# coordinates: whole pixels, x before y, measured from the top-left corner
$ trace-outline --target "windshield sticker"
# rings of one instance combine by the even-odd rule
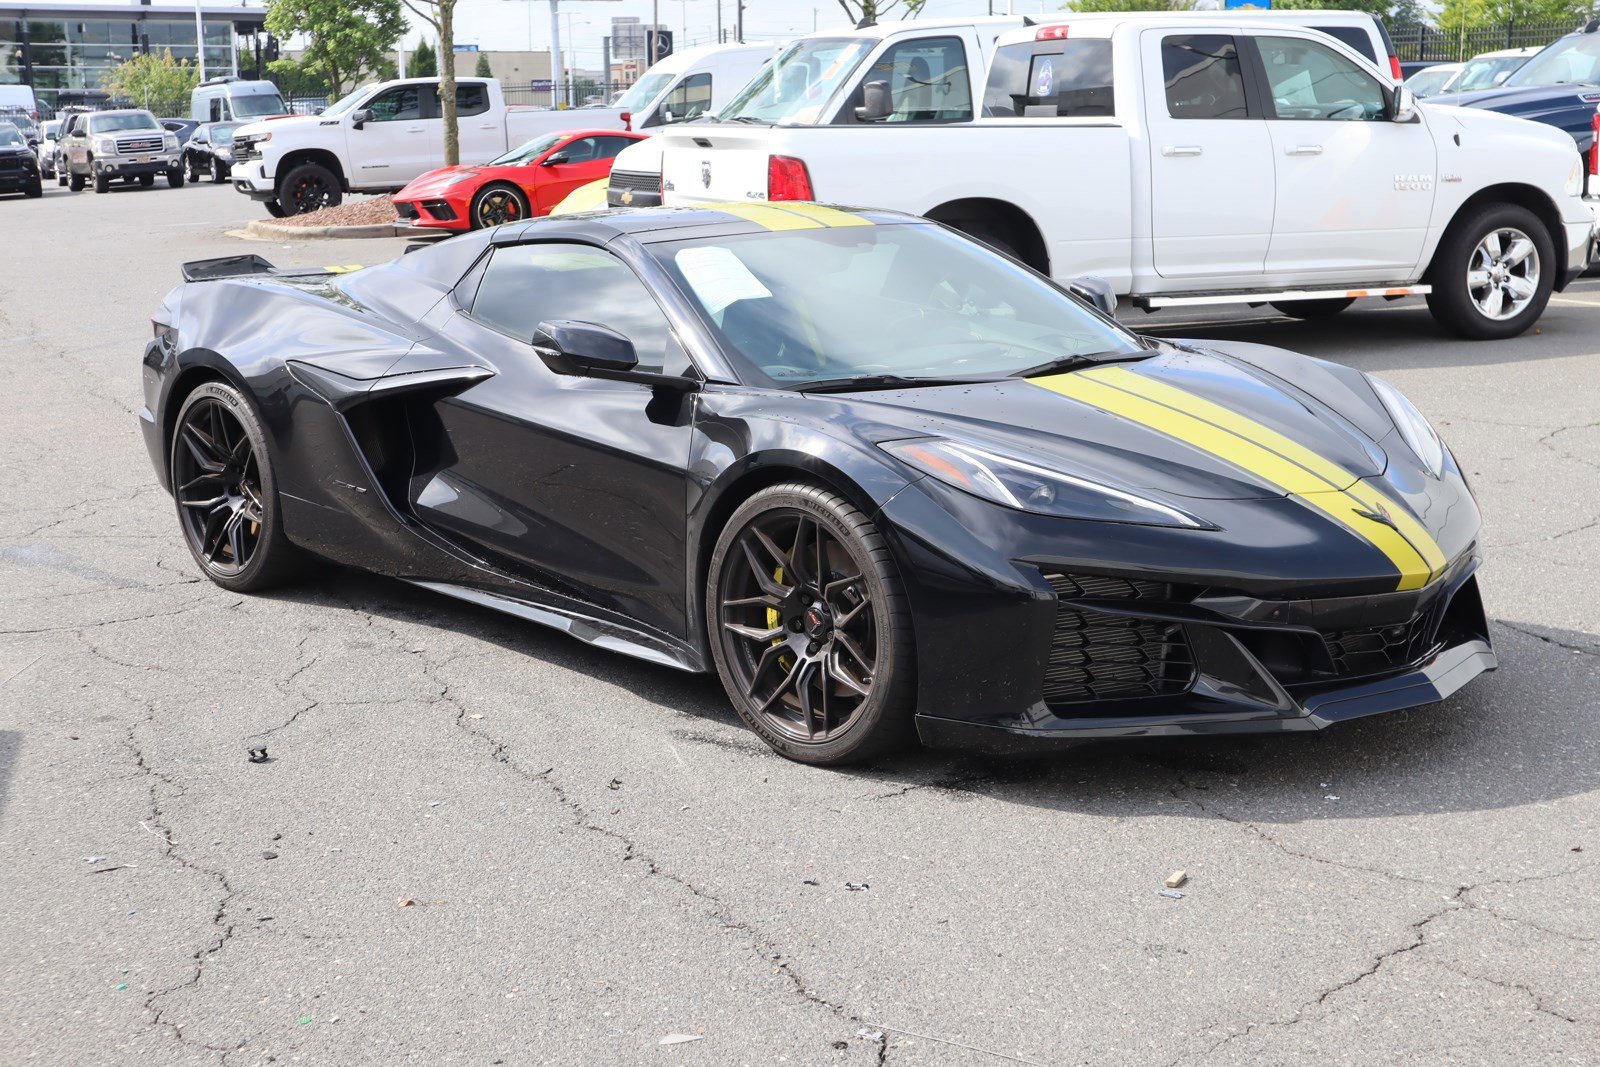
[[[675,254],[675,262],[708,313],[714,316],[738,300],[771,297],[772,293],[749,270],[731,250],[724,247],[711,246],[682,249]]]

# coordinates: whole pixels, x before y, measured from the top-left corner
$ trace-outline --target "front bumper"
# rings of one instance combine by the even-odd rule
[[[92,168],[95,174],[103,174],[118,178],[165,174],[180,167],[179,156],[157,156],[146,161],[118,158],[98,157],[93,161]]]
[[[470,229],[470,220],[457,210],[456,206],[441,198],[434,199],[395,200],[394,204],[400,220],[410,226],[464,231]]]
[[[230,180],[237,191],[257,201],[267,201],[275,199],[277,194],[272,178],[267,175],[264,161],[259,158],[247,161],[234,163],[231,168]]]
[[[0,193],[19,192],[31,187],[41,179],[37,171],[26,169],[0,171]]]

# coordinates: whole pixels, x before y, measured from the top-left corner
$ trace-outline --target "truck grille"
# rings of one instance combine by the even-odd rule
[[[117,140],[118,155],[145,155],[160,152],[163,146],[163,138],[159,135],[151,137],[143,137]]]
[[[609,188],[616,191],[629,190],[640,192],[658,193],[660,186],[660,174],[618,171],[612,170],[610,177]]]
[[[1172,587],[1156,582],[1088,575],[1048,574],[1044,576],[1057,594],[1058,604],[1050,654],[1044,677],[1043,696],[1047,703],[1058,704],[1160,696],[1185,692],[1194,680],[1194,663],[1183,626],[1174,623],[1076,610],[1073,599],[1103,599],[1169,601]]]
[[[265,135],[250,137],[235,137],[233,142],[234,156],[236,163],[248,160],[262,158],[257,146],[259,141],[264,139]]]

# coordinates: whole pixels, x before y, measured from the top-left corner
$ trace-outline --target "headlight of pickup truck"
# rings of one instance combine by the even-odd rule
[[[171,132],[166,132],[163,137],[163,146],[165,151],[174,152],[178,150],[179,145],[175,134]]]
[[[92,150],[99,155],[115,155],[117,150],[114,138],[108,137],[97,137],[92,140]]]
[[[1575,163],[1564,184],[1564,194],[1570,196],[1582,196],[1584,184],[1584,165],[1581,160]]]

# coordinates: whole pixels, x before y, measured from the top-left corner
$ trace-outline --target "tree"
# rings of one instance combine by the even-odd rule
[[[186,106],[192,91],[198,84],[198,70],[192,63],[175,61],[169,49],[160,54],[148,53],[136,55],[115,67],[103,83],[103,89],[114,98],[125,99],[143,107],[155,106],[165,111],[181,101]]]
[[[474,72],[474,76],[487,78],[493,76],[493,72],[486,53],[479,52]]]
[[[1102,12],[1192,10],[1195,6],[1194,0],[1070,0],[1060,10],[1087,12]]]
[[[280,38],[303,33],[309,40],[301,61],[304,68],[320,70],[334,95],[355,87],[365,74],[381,71],[385,57],[408,27],[399,0],[269,0],[266,17],[266,28]]]
[[[441,58],[439,78],[438,96],[444,128],[445,165],[450,166],[458,165],[460,161],[454,56],[454,42],[453,19],[458,0],[404,0],[405,6],[437,31]]]
[[[418,45],[408,66],[409,76],[421,78],[432,78],[438,76],[438,54],[425,38]]]
[[[325,97],[330,95],[331,90],[325,75],[320,69],[308,66],[300,61],[285,57],[265,64],[285,98],[304,97]]]
[[[901,18],[913,18],[920,13],[927,0],[836,0],[853,24],[865,20],[876,21],[898,7],[903,7]]]

